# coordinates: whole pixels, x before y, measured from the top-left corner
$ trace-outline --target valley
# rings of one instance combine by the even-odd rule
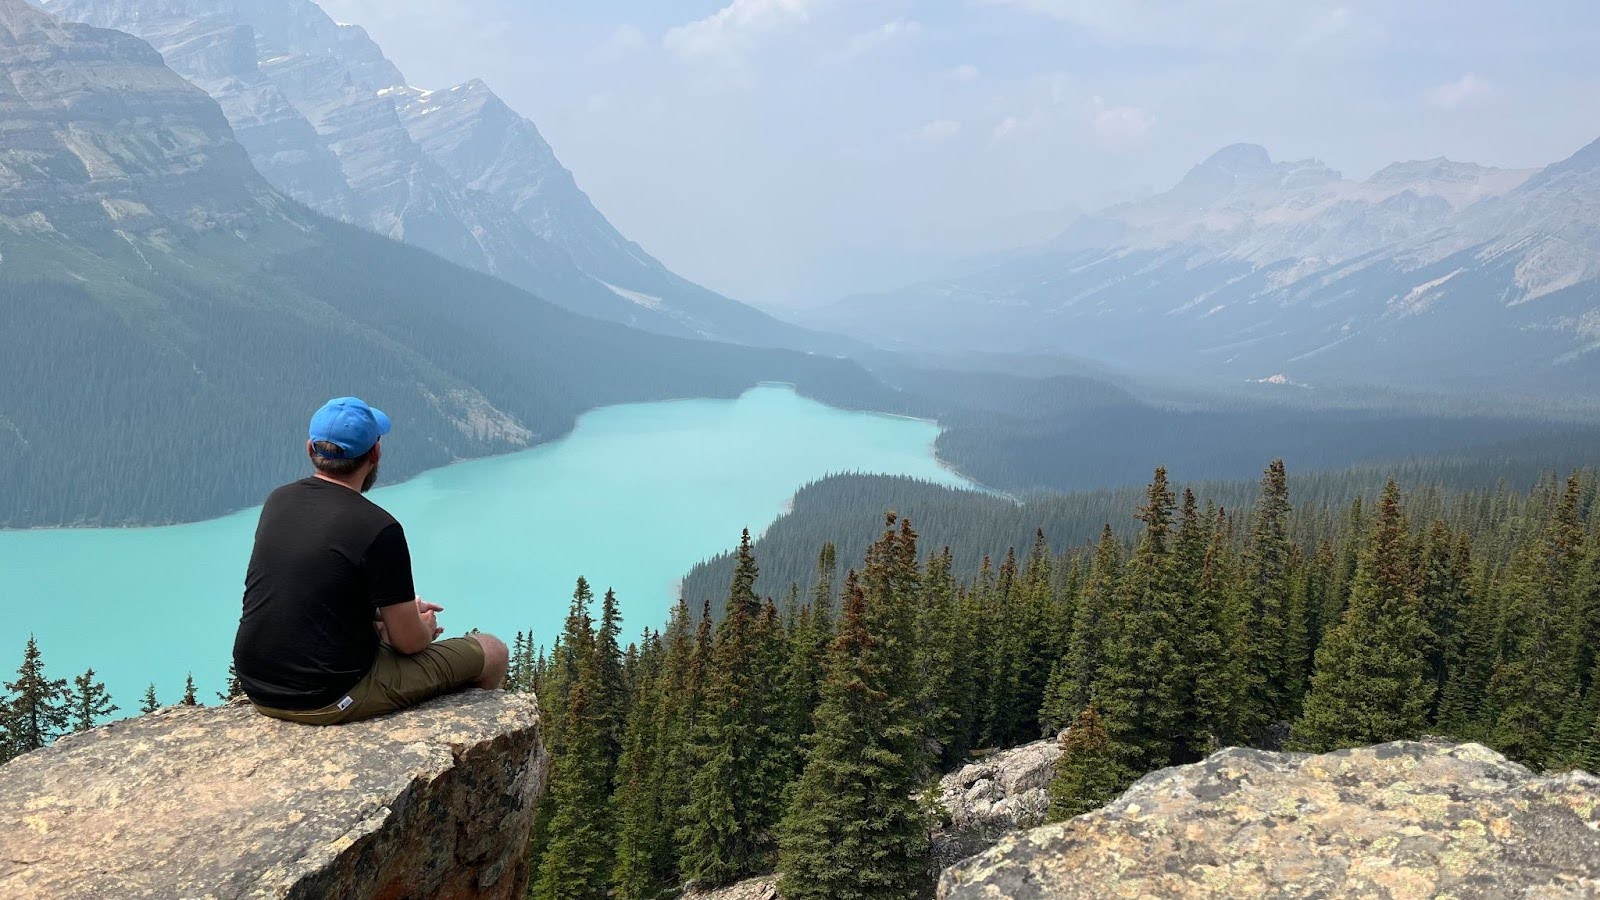
[[[1093,821],[1155,783],[1237,787],[1227,767],[1293,749],[1311,793],[1336,781],[1354,810],[1387,796],[1383,771],[1354,786],[1316,760],[1430,758],[1445,782],[1472,760],[1560,785],[1592,820],[1600,725],[1600,142],[1489,166],[1428,154],[1353,178],[1315,158],[1283,160],[1234,132],[1280,147],[1280,113],[1233,98],[1196,132],[1205,103],[1165,90],[1159,115],[1133,104],[1123,70],[1223,55],[1275,68],[1352,60],[1277,34],[1263,48],[1146,45],[1056,3],[918,4],[916,20],[839,22],[875,5],[736,0],[694,21],[660,4],[547,5],[490,22],[472,5],[315,0],[0,0],[0,662],[0,765],[0,820],[46,802],[71,832],[122,842],[128,809],[61,799],[56,773],[88,765],[74,798],[126,780],[169,803],[168,777],[246,805],[207,807],[138,847],[186,843],[152,891],[140,860],[0,860],[0,884],[98,885],[74,896],[233,896],[213,885],[266,884],[265,843],[313,866],[286,896],[479,896],[507,900],[711,898],[925,900],[943,867],[1026,824]],[[848,259],[897,246],[924,251],[1014,216],[1063,221],[1090,208],[1044,244],[948,257],[907,287],[760,309],[678,274],[668,259],[710,284],[842,283]],[[1417,103],[1480,134],[1525,86],[1470,74],[1412,97],[1370,89],[1361,110]],[[273,787],[249,757],[215,764],[228,743],[331,747],[366,727],[384,744]],[[1176,895],[1271,863],[1236,830],[1207,840]],[[1600,858],[1593,825],[1552,808],[1518,826],[1536,838],[1563,815],[1563,856]],[[954,842],[928,791],[946,777],[989,834]],[[1457,831],[1473,864],[1526,855],[1500,821]],[[1331,150],[1361,164],[1420,146],[1378,127]],[[1452,891],[1464,857],[1453,849],[1410,874],[1418,896]],[[1318,895],[1374,897],[1341,854]],[[999,804],[1008,748],[1035,759],[1024,789]],[[326,483],[275,495],[257,532],[267,492],[311,473],[310,451]],[[1596,887],[1592,866],[1557,864],[1538,876]],[[992,874],[956,864],[940,890],[961,893]],[[396,850],[406,842],[463,845],[452,859]],[[1351,854],[1394,850],[1388,823]],[[804,110],[838,82],[823,128]],[[1271,803],[1267,826],[1318,818]],[[1152,780],[1147,773],[1193,763],[1203,775]],[[1325,146],[1305,123],[1281,147]],[[328,848],[294,836],[332,822]],[[1060,203],[1064,176],[1092,203]],[[359,769],[395,769],[379,791]],[[373,34],[332,14],[373,15]],[[798,271],[831,253],[836,272]]]

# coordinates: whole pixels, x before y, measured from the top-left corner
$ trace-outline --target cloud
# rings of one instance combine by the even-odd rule
[[[1090,125],[1092,132],[1102,145],[1114,149],[1126,149],[1142,145],[1155,125],[1155,118],[1142,108],[1127,105],[1104,108],[1101,100],[1097,97],[1093,102],[1095,109]]]
[[[1085,142],[1089,140],[1103,148],[1116,151],[1133,149],[1144,145],[1157,124],[1156,116],[1143,107],[1127,103],[1109,103],[1099,95],[1086,96],[1083,83],[1066,73],[1054,73],[1035,80],[1024,96],[1011,99],[1013,107],[1023,110],[1003,116],[992,130],[996,142]]]
[[[1452,110],[1467,106],[1492,96],[1495,92],[1495,87],[1487,80],[1470,72],[1455,81],[1439,85],[1426,92],[1425,99],[1432,105],[1441,109]]]
[[[663,46],[683,59],[737,65],[752,51],[760,38],[807,22],[818,0],[733,0],[729,4],[706,18],[669,29],[663,37]]]
[[[621,24],[616,29],[603,45],[602,50],[609,58],[620,58],[644,47],[648,42],[646,36],[642,30],[630,24]]]
[[[941,143],[949,140],[959,135],[963,127],[960,122],[948,119],[941,119],[929,122],[907,133],[904,137],[908,140],[926,143]]]
[[[962,83],[969,83],[977,80],[981,75],[980,69],[975,65],[969,63],[960,65],[950,69],[945,73],[945,77],[952,81]]]
[[[849,59],[861,56],[880,48],[915,36],[921,31],[921,25],[916,21],[902,18],[890,21],[870,30],[855,34],[847,41],[839,55],[842,59]]]
[[[1347,3],[1328,0],[1120,0],[976,0],[983,5],[1008,7],[1027,13],[1053,18],[1085,31],[1103,42],[1120,45],[1194,49],[1224,52],[1249,48],[1298,52],[1338,41],[1363,41],[1381,37],[1386,32],[1375,19],[1358,15]]]

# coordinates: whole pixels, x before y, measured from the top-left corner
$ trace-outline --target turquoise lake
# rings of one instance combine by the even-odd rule
[[[741,527],[761,532],[777,518],[801,485],[829,474],[850,471],[907,475],[953,485],[969,483],[937,462],[932,448],[939,428],[931,422],[837,410],[799,396],[786,386],[755,387],[736,400],[689,400],[608,407],[585,414],[569,437],[527,451],[444,467],[369,494],[405,524],[418,592],[445,607],[439,621],[449,635],[476,627],[510,640],[517,630],[531,630],[546,645],[558,634],[576,577],[585,575],[599,592],[615,587],[625,615],[625,637],[662,624],[676,599],[678,580],[698,561],[736,545]],[[151,528],[0,531],[0,614],[6,622],[0,673],[12,677],[28,633],[36,634],[49,675],[67,679],[93,665],[125,715],[136,711],[145,685],[153,681],[163,704],[178,701],[186,673],[193,672],[204,702],[214,702],[224,683],[258,508],[205,522]],[[405,440],[403,421],[388,441]]]

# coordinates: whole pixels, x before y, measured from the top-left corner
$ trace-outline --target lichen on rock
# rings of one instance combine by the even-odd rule
[[[527,878],[525,853],[535,802],[544,789],[547,766],[537,702],[529,695],[471,690],[376,720],[320,729],[266,719],[242,704],[218,708],[173,707],[71,736],[0,768],[0,898],[476,898],[504,900],[523,896]]]
[[[1600,896],[1600,778],[1581,772],[1539,777],[1480,745],[1402,742],[1315,756],[1229,749],[1196,764],[1161,770],[1145,777],[1110,805],[1068,821],[1011,835],[990,850],[945,871],[938,891],[943,900],[1122,898],[1453,898],[1584,898]]]

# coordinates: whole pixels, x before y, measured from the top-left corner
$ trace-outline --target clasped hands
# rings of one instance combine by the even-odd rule
[[[443,610],[442,606],[425,600],[418,595],[415,599],[418,612],[425,629],[431,632],[434,639],[443,633],[443,628],[437,624],[437,613]],[[381,642],[388,643],[388,635],[383,621],[379,618],[373,623]]]

